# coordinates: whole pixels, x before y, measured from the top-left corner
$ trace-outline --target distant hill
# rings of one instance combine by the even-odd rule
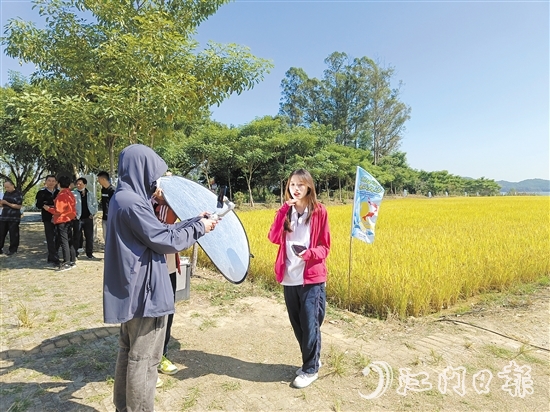
[[[540,179],[528,179],[519,182],[497,181],[495,182],[501,186],[501,192],[507,192],[513,189],[519,192],[550,192],[550,180]]]

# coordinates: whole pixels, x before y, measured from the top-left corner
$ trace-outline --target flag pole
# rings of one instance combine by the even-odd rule
[[[357,196],[358,183],[359,171],[359,167],[357,167],[356,172],[356,177],[354,189],[353,205],[352,209],[351,222],[351,229],[350,240],[349,253],[348,276],[348,310],[352,309],[351,308],[351,282],[352,260],[352,248],[354,220],[355,213],[356,201],[355,197]]]
[[[351,278],[352,258],[352,242],[353,238],[354,237],[350,236],[350,248],[349,259],[349,263],[348,268],[349,266],[348,275],[348,310],[351,310]]]

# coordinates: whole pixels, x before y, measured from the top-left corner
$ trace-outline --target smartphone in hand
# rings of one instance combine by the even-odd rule
[[[297,257],[299,254],[307,249],[305,246],[296,244],[294,244],[291,246],[292,250]]]

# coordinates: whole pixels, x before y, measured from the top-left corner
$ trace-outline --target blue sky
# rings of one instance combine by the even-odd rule
[[[344,52],[353,57],[368,57],[395,68],[395,81],[403,81],[401,100],[412,108],[411,119],[407,124],[401,150],[406,152],[409,165],[415,169],[428,171],[445,170],[460,176],[516,181],[532,178],[550,179],[549,141],[549,3],[545,1],[396,1],[252,1],[238,0],[221,7],[216,14],[200,26],[196,38],[203,44],[209,40],[248,46],[255,55],[272,60],[275,66],[266,79],[252,90],[231,97],[220,106],[212,108],[214,119],[226,124],[245,124],[257,117],[277,114],[280,96],[280,83],[289,67],[301,67],[311,77],[321,77],[325,68],[324,59],[334,51]],[[10,18],[37,19],[29,1],[1,1],[2,25]],[[22,67],[2,54],[1,84],[6,84],[8,68],[29,74],[33,68]]]

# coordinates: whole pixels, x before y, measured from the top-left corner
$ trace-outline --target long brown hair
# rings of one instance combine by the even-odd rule
[[[308,210],[308,214],[305,221],[307,225],[313,213],[316,208],[318,203],[316,195],[315,185],[313,179],[311,175],[307,170],[303,169],[297,169],[292,172],[289,177],[286,184],[285,191],[285,201],[292,199],[292,197],[289,189],[291,178],[295,176],[303,183],[307,186],[308,190],[306,195],[304,199],[307,205]],[[286,218],[284,224],[284,230],[288,232],[292,232],[290,222],[290,218],[292,211],[291,207],[287,213]]]

